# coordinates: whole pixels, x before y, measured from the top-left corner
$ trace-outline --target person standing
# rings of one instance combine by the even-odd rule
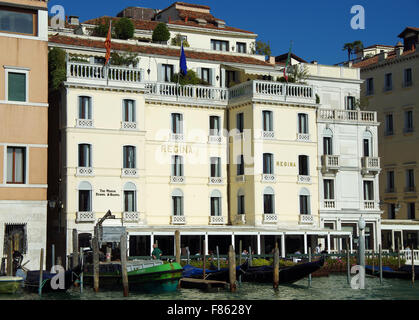
[[[153,247],[152,256],[154,260],[160,260],[162,253],[162,251],[158,248],[157,244],[153,244]]]

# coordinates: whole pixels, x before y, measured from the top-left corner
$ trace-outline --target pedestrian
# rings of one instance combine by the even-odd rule
[[[321,252],[321,246],[323,245],[319,244],[318,244],[315,249],[315,254],[320,254]]]
[[[162,251],[158,248],[157,244],[153,244],[153,247],[152,256],[154,260],[160,260],[162,253]]]

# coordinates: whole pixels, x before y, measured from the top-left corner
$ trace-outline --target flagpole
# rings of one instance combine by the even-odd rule
[[[288,65],[291,61],[290,58],[291,60],[292,44],[292,39],[290,42],[290,47],[286,63],[284,71],[285,78],[286,82],[285,91],[285,101],[287,101],[288,87],[288,76],[286,75],[287,71]]]
[[[181,67],[179,63],[179,68],[177,80],[177,86],[176,90],[177,94],[177,100],[179,99],[178,95],[179,85],[180,77]],[[180,50],[182,54],[183,39],[182,37],[181,40],[181,48]]]

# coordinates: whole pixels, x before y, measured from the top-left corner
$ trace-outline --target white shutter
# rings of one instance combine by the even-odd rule
[[[161,63],[160,62],[157,66],[157,81],[160,82],[164,82],[164,71],[163,67]]]

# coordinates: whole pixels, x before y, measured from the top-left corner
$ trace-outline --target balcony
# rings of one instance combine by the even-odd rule
[[[340,157],[336,155],[324,155],[321,157],[322,167],[322,173],[336,173],[339,169],[340,165]]]
[[[124,212],[123,215],[123,221],[126,222],[130,222],[134,223],[139,222],[140,218],[140,214],[137,212]]]
[[[184,140],[184,134],[172,133],[170,135],[170,141],[175,142],[183,142]]]
[[[363,157],[361,160],[362,170],[362,174],[370,174],[374,175],[379,173],[381,171],[380,166],[380,158],[378,157]]]
[[[115,66],[110,66],[109,69],[103,67],[103,65],[97,64],[92,64],[80,62],[67,62],[67,82],[85,84],[107,86],[120,86],[138,88],[142,80],[143,71],[141,69]]]
[[[278,215],[276,214],[263,214],[263,223],[266,224],[273,223],[277,223],[278,221]]]
[[[277,82],[256,80],[252,80],[240,84],[229,89],[229,97],[231,101],[238,100],[236,101],[244,100],[249,98],[274,102],[275,101],[281,102],[298,103],[315,104],[315,94],[312,86],[295,84],[289,84]]]
[[[171,176],[170,183],[175,184],[181,184],[185,183],[185,177],[183,176]]]
[[[93,120],[91,119],[76,119],[76,127],[79,128],[93,128],[94,124]]]
[[[212,144],[221,144],[222,142],[222,136],[214,135],[210,135],[208,138],[208,142]]]
[[[212,225],[222,225],[226,224],[224,216],[210,216],[209,219],[209,224]]]
[[[310,142],[310,134],[304,133],[297,133],[297,141],[302,142]]]
[[[298,175],[298,179],[297,182],[301,184],[310,184],[312,183],[311,176],[302,175]]]
[[[171,216],[171,224],[174,225],[182,225],[186,224],[186,217],[184,216]]]
[[[318,121],[327,122],[335,122],[335,121],[347,123],[357,123],[361,124],[370,123],[370,124],[377,123],[377,112],[373,112],[356,110],[346,110],[324,109],[319,109],[317,117],[318,117]]]
[[[124,130],[137,130],[137,123],[135,122],[127,122],[123,121],[122,123],[121,121],[121,129]]]
[[[138,176],[138,170],[134,168],[123,168],[121,171],[121,177],[125,178],[136,177]]]
[[[364,203],[364,209],[369,210],[374,210],[375,208],[375,204],[374,200],[365,200]]]
[[[323,204],[323,208],[326,209],[334,209],[336,208],[336,204],[335,200],[324,200]]]
[[[274,174],[262,174],[261,177],[261,182],[264,183],[274,183],[276,182],[276,178]]]
[[[314,216],[313,216],[309,214],[300,214],[299,219],[299,224],[313,224],[314,222]]]
[[[94,223],[95,221],[95,213],[93,212],[77,212],[76,221],[76,223]]]
[[[275,138],[275,132],[273,131],[266,131],[262,130],[261,133],[261,138],[264,140],[274,140]]]
[[[209,180],[209,184],[212,185],[222,185],[224,183],[224,179],[220,177],[210,177]]]
[[[199,104],[207,104],[211,105],[216,104],[226,105],[228,101],[228,89],[208,86],[188,85],[181,86],[176,83],[162,83],[155,82],[151,83],[145,83],[145,87],[148,91],[147,95],[148,99],[163,101],[188,103]]]
[[[78,167],[76,172],[76,176],[82,176],[86,177],[90,176],[94,176],[94,169],[91,167]]]

